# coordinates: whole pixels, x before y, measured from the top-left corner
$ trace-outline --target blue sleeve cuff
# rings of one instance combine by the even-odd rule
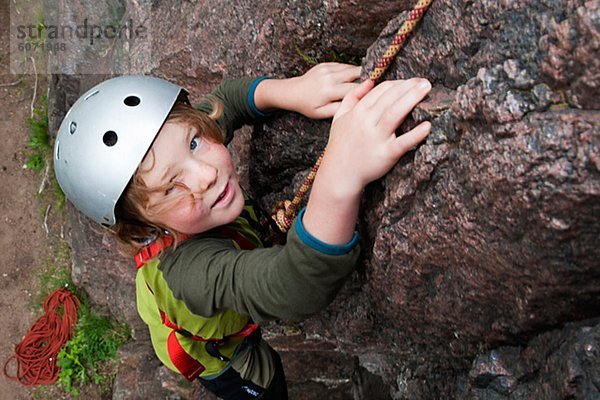
[[[295,226],[295,230],[299,237],[305,244],[314,249],[328,255],[341,255],[346,254],[352,250],[357,244],[360,236],[356,230],[350,242],[342,245],[334,245],[328,244],[316,238],[307,231],[306,230],[303,224],[302,219],[305,212],[306,208],[303,208],[298,215]]]
[[[259,83],[266,79],[272,79],[268,76],[264,76],[256,79],[251,83],[248,92],[247,97],[247,101],[250,108],[252,112],[256,115],[260,117],[265,117],[270,114],[262,111],[257,108],[254,99],[255,91]]]

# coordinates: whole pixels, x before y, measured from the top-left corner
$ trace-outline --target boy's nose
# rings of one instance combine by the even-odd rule
[[[207,163],[198,161],[193,163],[190,172],[189,181],[188,185],[193,193],[202,193],[208,190],[215,184],[217,180],[218,172],[217,168]]]

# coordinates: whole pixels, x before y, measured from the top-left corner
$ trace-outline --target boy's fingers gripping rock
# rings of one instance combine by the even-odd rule
[[[390,90],[397,92],[402,89],[409,85],[410,81],[398,80],[394,81],[385,81],[376,86],[364,99],[362,103],[365,108],[373,108],[380,109],[381,107],[380,100],[385,96],[390,96],[391,93]]]
[[[431,85],[427,80],[421,79],[411,79],[404,85],[389,90],[381,98],[377,105],[382,110],[378,124],[385,130],[394,130],[403,122],[406,117],[421,100],[428,94],[431,89]]]
[[[338,83],[332,87],[328,96],[330,101],[340,101],[349,93],[355,88],[360,85],[358,83],[345,82],[341,83]]]
[[[334,121],[338,118],[354,108],[359,101],[371,90],[374,84],[369,78],[361,83],[349,92],[343,99],[333,119]]]
[[[330,72],[339,72],[358,69],[359,70],[358,74],[360,74],[360,71],[361,67],[343,63],[333,62],[325,62],[317,65],[317,67],[320,66],[323,68],[325,68]]]
[[[399,158],[407,152],[426,138],[430,132],[431,128],[431,122],[425,121],[420,124],[408,132],[403,134],[394,140],[394,145],[396,148],[397,153],[396,154],[398,158]]]
[[[336,101],[328,103],[327,104],[317,109],[316,112],[319,117],[321,117],[325,118],[333,116],[338,110],[341,104],[341,101]]]

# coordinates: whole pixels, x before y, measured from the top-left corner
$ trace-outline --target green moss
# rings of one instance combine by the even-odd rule
[[[47,100],[46,96],[41,96],[36,107],[34,108],[32,116],[27,118],[27,123],[30,133],[28,145],[29,151],[28,157],[25,166],[29,169],[36,171],[40,171],[45,167],[47,160],[51,155],[51,150],[50,139],[48,135],[48,119]]]
[[[65,203],[65,196],[57,182],[52,165],[52,150],[53,144],[48,132],[48,107],[47,98],[44,94],[39,99],[31,117],[28,117],[26,122],[30,133],[28,144],[28,153],[25,167],[30,170],[38,172],[43,170],[48,166],[49,173],[46,177],[50,183],[49,193],[53,198],[54,206],[61,211]]]
[[[362,64],[362,56],[356,55],[351,54],[343,52],[339,52],[335,50],[330,50],[326,52],[322,62],[337,62],[342,63],[359,66]]]
[[[304,62],[310,66],[325,62],[335,62],[348,64],[353,65],[360,66],[362,62],[362,56],[350,54],[345,52],[338,51],[334,49],[327,50],[320,57],[308,55],[307,51],[303,51],[297,43],[295,43],[294,46],[295,51],[298,55]]]
[[[62,211],[66,202],[66,197],[64,193],[60,187],[57,180],[52,168],[51,181],[51,193],[55,201],[55,205],[58,210]]]
[[[70,250],[68,245],[63,239],[50,246],[50,251],[44,260],[41,267],[38,272],[37,277],[38,287],[29,304],[29,308],[37,312],[42,310],[44,300],[55,290],[62,287],[73,287],[70,277]]]
[[[313,66],[319,63],[318,59],[315,57],[309,55],[301,49],[300,48],[297,42],[294,46],[295,51],[305,63],[309,65],[309,66]]]

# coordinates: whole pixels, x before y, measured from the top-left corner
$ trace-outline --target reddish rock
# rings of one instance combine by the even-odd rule
[[[519,392],[524,383],[517,366],[540,354],[564,354],[542,333],[569,322],[598,316],[600,301],[600,240],[600,133],[598,61],[599,17],[598,2],[581,0],[516,2],[436,0],[384,78],[388,79],[424,76],[435,86],[429,98],[411,114],[401,132],[421,120],[432,120],[432,132],[425,143],[405,156],[385,178],[366,188],[361,217],[363,258],[360,266],[330,307],[301,325],[302,333],[319,341],[278,338],[295,398],[327,389],[325,382],[344,382],[336,397],[353,393],[354,398],[459,398],[489,389],[505,397]],[[307,69],[306,56],[324,58],[329,50],[360,55],[374,39],[364,61],[365,73],[371,70],[405,17],[410,2],[327,2],[268,1],[257,4],[239,0],[223,3],[205,2],[155,3],[147,23],[152,29],[152,52],[145,52],[146,42],[121,43],[108,55],[116,67],[127,66],[186,85],[196,100],[223,79],[245,75],[291,75]],[[293,194],[293,187],[312,165],[326,143],[329,124],[287,114],[277,116],[247,132],[233,147],[244,161],[240,168],[254,195],[266,207]],[[78,280],[98,303],[124,308],[113,313],[131,319],[133,292],[115,258],[105,255],[111,246],[90,229],[78,227],[80,217],[71,217]],[[69,102],[99,78],[94,76],[68,77],[58,77],[50,104],[54,125]],[[548,398],[572,395],[567,388],[540,378],[527,383],[529,392]],[[550,360],[537,364],[553,373],[552,382],[579,382],[577,374],[563,368],[576,364]],[[123,18],[144,19],[148,5],[126,2]],[[306,374],[306,364],[325,374],[320,380],[292,381]],[[504,363],[493,363],[480,354],[500,347]],[[579,385],[574,398],[594,397],[593,386]],[[117,293],[128,300],[106,299],[106,292]],[[530,351],[515,350],[531,341]],[[597,358],[591,357],[592,371],[597,371]],[[318,348],[300,356],[300,348]],[[65,68],[77,65],[66,57]]]
[[[600,378],[600,327],[597,320],[590,320],[581,323],[569,324],[561,330],[554,330],[540,335],[532,340],[525,346],[504,346],[476,358],[468,375],[468,382],[462,397],[482,400],[523,398],[548,399],[557,398],[588,399],[600,397],[600,390],[597,385]]]
[[[425,75],[435,87],[429,99],[414,112],[410,122],[431,119],[434,127],[426,143],[403,159],[387,177],[367,190],[363,210],[365,270],[356,280],[364,282],[358,289],[355,281],[327,312],[307,322],[308,332],[323,332],[357,352],[365,349],[358,346],[371,344],[372,351],[387,348],[397,355],[396,374],[383,375],[405,398],[427,398],[454,395],[452,371],[466,368],[466,361],[486,347],[529,340],[535,332],[573,320],[596,316],[599,304],[598,258],[600,176],[597,159],[600,142],[599,117],[595,103],[586,108],[564,95],[576,89],[552,82],[542,68],[546,60],[554,57],[537,46],[537,40],[553,30],[546,22],[553,19],[569,21],[571,46],[564,49],[566,55],[593,45],[599,26],[588,23],[598,18],[597,7],[589,2],[572,2],[554,9],[537,1],[525,7],[514,3],[478,2],[467,8],[455,2],[436,2],[389,72],[387,79]],[[567,84],[578,81],[578,98],[597,98],[594,79],[588,78],[598,73],[596,57],[583,50],[577,55],[586,66],[574,70],[566,62],[558,72],[568,77]],[[364,65],[370,70],[401,22],[402,16],[391,22],[371,49]],[[371,331],[356,333],[352,309],[365,306]],[[433,382],[431,392],[416,383],[419,376]],[[397,372],[410,370],[409,378]]]

